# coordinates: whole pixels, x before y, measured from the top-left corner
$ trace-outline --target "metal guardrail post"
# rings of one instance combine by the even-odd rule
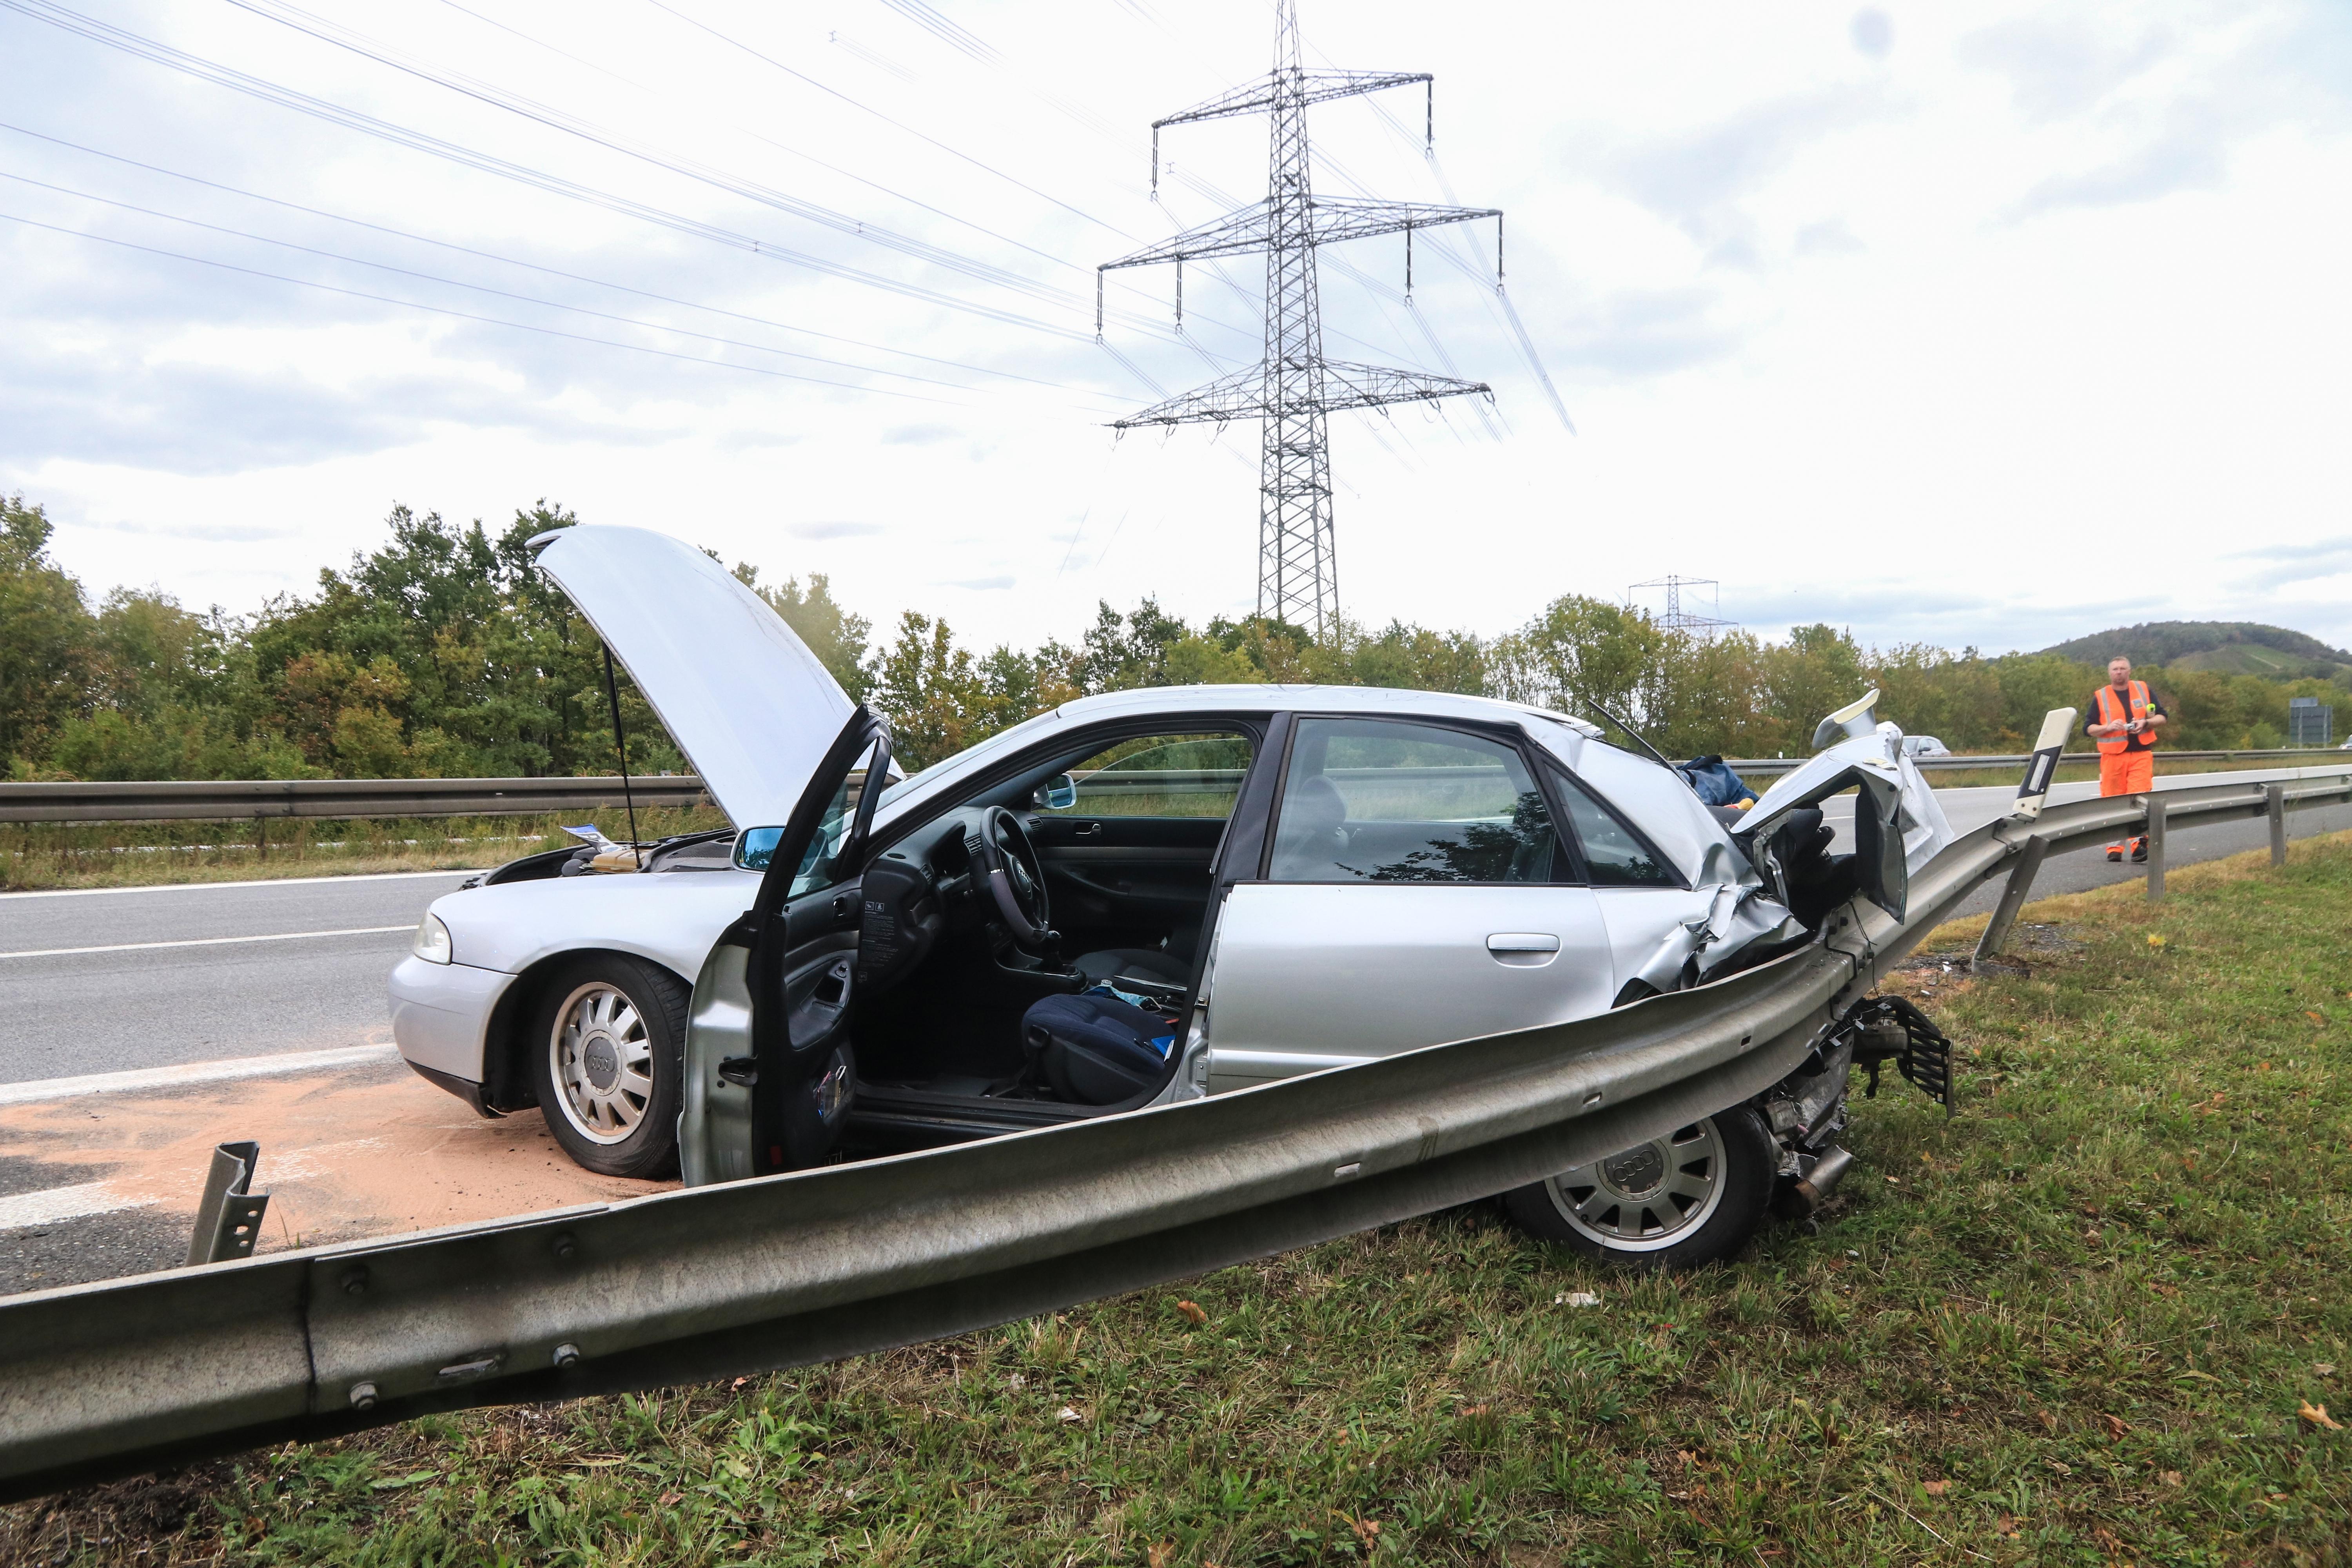
[[[252,1257],[269,1194],[248,1191],[258,1163],[258,1142],[247,1141],[218,1144],[212,1160],[199,1205],[186,1264],[194,1266]]]
[[[2287,841],[2285,806],[2285,785],[2274,783],[2265,788],[2265,806],[2269,827],[2271,864],[2274,867],[2284,865],[2287,855]]]
[[[2165,892],[2165,858],[2168,805],[2160,795],[2151,794],[2147,799],[2146,839],[2147,843],[2147,898],[2150,903],[2162,901]]]
[[[2029,894],[2050,846],[2046,837],[2037,835],[2029,838],[2022,847],[1991,917],[1969,962],[1970,971],[1977,971],[2000,950]]]

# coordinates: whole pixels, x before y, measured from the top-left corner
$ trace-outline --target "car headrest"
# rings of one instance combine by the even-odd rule
[[[1295,782],[1283,805],[1282,818],[1286,835],[1319,836],[1336,832],[1343,826],[1349,816],[1348,803],[1337,785],[1328,776],[1318,773]]]

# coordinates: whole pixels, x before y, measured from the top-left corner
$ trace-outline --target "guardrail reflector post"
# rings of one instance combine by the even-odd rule
[[[249,1258],[253,1253],[269,1195],[248,1191],[258,1163],[258,1142],[245,1141],[219,1144],[214,1154],[201,1198],[187,1259],[188,1266]]]
[[[2149,902],[2162,901],[2165,891],[2165,856],[2167,805],[2160,795],[2152,794],[2147,797],[2146,831],[2147,847],[2147,897]]]
[[[2285,785],[2280,782],[2267,784],[2265,791],[2266,813],[2269,824],[2271,864],[2274,867],[2285,864],[2287,850]]]
[[[1974,973],[1998,952],[2028,896],[2048,849],[2048,839],[2039,835],[2029,837],[2021,851],[1991,917],[1970,960],[1969,968]]]

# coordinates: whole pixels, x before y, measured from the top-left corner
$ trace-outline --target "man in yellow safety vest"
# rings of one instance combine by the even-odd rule
[[[2168,715],[2146,682],[2132,679],[2130,659],[2119,656],[2109,661],[2109,683],[2096,689],[2087,709],[2084,732],[2095,738],[2101,756],[2101,795],[2147,794],[2153,786],[2153,753],[2157,729],[2168,722]],[[2127,847],[2134,862],[2147,860],[2147,839],[2141,837],[2106,846],[2106,859],[2121,861]]]

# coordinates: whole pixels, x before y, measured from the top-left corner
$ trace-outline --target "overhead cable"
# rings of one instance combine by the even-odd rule
[[[0,121],[0,129],[105,160],[267,205],[548,276],[772,329],[940,366],[998,377],[1061,391],[1092,391],[990,366],[917,353],[660,293],[411,232],[266,195],[72,142]]]
[[[0,170],[0,177],[55,193],[235,237],[453,288],[458,288],[535,306],[584,315],[622,325],[670,333],[719,345],[745,349],[862,374],[892,377],[961,391],[978,390],[966,384],[817,356],[742,340],[705,333],[663,322],[646,321],[441,276],[272,237],[58,185]],[[1065,391],[1084,392],[1077,387],[1062,387]]]
[[[718,121],[724,128],[898,201],[1057,266],[1081,271],[1085,270],[1060,254],[1045,250],[912,195],[743,125],[722,120]],[[660,100],[671,95],[466,6],[457,0],[443,0],[444,5],[472,19],[651,98]]]
[[[736,49],[750,56],[977,168],[1087,221],[1132,239],[1128,232],[923,132],[659,0],[646,0],[652,6]]]
[[[1072,341],[1091,341],[1089,334],[995,306],[853,268],[533,169],[275,84],[70,11],[50,0],[0,0],[1,6],[220,86],[465,166],[709,241],[1004,324],[1021,326]]]
[[[465,321],[662,357],[694,364],[835,387],[844,390],[951,406],[971,406],[922,394],[871,386],[693,355],[586,335],[340,287],[58,226],[1,211],[0,218],[51,232],[261,279]]]
[[[1078,298],[1075,292],[886,227],[643,142],[597,123],[462,73],[442,68],[281,0],[224,0],[228,4],[422,80],[599,146],[841,234],[1050,303],[1070,303]],[[1060,258],[1048,258],[1058,265],[1071,265]]]

